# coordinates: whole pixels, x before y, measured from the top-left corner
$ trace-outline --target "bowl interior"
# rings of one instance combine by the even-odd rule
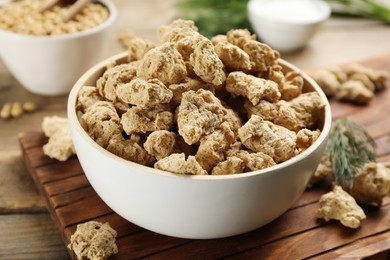
[[[321,116],[318,127],[321,131],[319,138],[306,150],[300,154],[286,161],[265,169],[238,174],[226,175],[180,175],[141,165],[124,159],[113,154],[101,147],[91,138],[87,134],[82,127],[78,119],[75,107],[79,90],[84,86],[96,86],[96,82],[100,76],[104,73],[106,67],[111,64],[119,64],[127,62],[127,52],[123,52],[105,60],[94,66],[79,79],[71,90],[68,101],[68,118],[70,122],[76,129],[78,133],[100,152],[107,156],[131,167],[136,167],[143,171],[150,172],[157,174],[167,175],[176,178],[212,179],[243,178],[252,175],[262,174],[284,168],[301,160],[314,151],[324,142],[325,142],[329,133],[331,124],[331,114],[329,102],[324,93],[314,80],[310,78],[307,74],[293,65],[279,58],[279,64],[281,64],[285,73],[289,71],[298,71],[304,79],[304,83],[303,92],[307,92],[314,91],[318,92],[324,104],[326,104],[320,116]]]

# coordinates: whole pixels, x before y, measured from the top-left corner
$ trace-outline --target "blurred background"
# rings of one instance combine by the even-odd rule
[[[39,130],[43,117],[55,115],[66,116],[67,95],[48,97],[37,95],[29,92],[13,77],[3,63],[0,56],[0,105],[9,102],[20,102],[31,101],[37,104],[37,111],[12,120],[0,120],[0,229],[3,233],[0,237],[0,259],[69,259],[66,248],[46,208],[44,199],[39,193],[24,164],[18,141],[17,134],[24,131]],[[390,0],[331,0],[333,15],[323,23],[317,32],[304,48],[290,53],[282,53],[282,57],[302,69],[308,71],[330,66],[354,62],[390,54]],[[113,27],[111,36],[108,40],[108,45],[101,59],[107,58],[120,52],[126,51],[118,39],[119,35],[126,31],[134,33],[136,36],[158,42],[156,31],[160,25],[167,24],[176,18],[189,18],[194,19],[201,32],[209,36],[235,28],[251,27],[247,13],[248,0],[111,0],[118,7],[118,18]]]

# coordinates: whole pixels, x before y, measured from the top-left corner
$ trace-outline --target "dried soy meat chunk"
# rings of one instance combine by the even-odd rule
[[[278,85],[273,81],[268,80],[249,75],[243,72],[236,71],[229,74],[226,81],[226,90],[234,95],[238,95],[246,97],[253,105],[257,105],[261,100],[267,100],[271,102],[275,102],[280,99],[281,95],[278,88]]]
[[[173,113],[169,111],[163,106],[157,106],[151,109],[145,109],[134,106],[127,110],[127,112],[122,115],[121,122],[124,131],[129,135],[133,133],[142,133],[151,132],[159,130],[168,130],[172,127],[173,123]]]
[[[165,86],[161,81],[157,79],[153,79],[145,80],[139,78],[135,78],[131,82],[122,84],[117,87],[116,92],[117,97],[122,101],[129,104],[139,106],[137,107],[144,108],[153,107],[160,104],[165,104],[170,103],[173,96],[172,91]]]
[[[204,170],[197,161],[195,157],[193,156],[189,156],[186,160],[184,153],[174,153],[169,156],[162,159],[161,159],[154,164],[154,167],[157,169],[168,171],[173,173],[189,175],[208,175],[207,171]]]
[[[175,84],[179,83],[184,80],[187,76],[187,71],[186,66],[182,57],[179,52],[175,48],[173,43],[165,43],[148,51],[140,62],[137,71],[137,76],[143,79],[147,80],[157,78],[167,86],[171,84]]]
[[[356,202],[354,198],[346,192],[339,186],[335,185],[332,191],[321,196],[319,203],[319,208],[317,211],[317,218],[321,218],[328,222],[331,219],[339,220],[344,226],[356,229],[360,226],[362,222],[366,217],[365,213]]]
[[[276,163],[279,163],[287,160],[291,158],[295,155],[296,143],[295,144],[296,136],[295,132],[289,130],[283,127],[272,123],[272,122],[263,120],[260,116],[252,115],[252,117],[238,130],[238,134],[242,144],[253,151],[258,152],[262,152],[272,157]]]

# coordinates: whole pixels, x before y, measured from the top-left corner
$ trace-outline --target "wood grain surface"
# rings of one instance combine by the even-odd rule
[[[13,76],[4,64],[0,58],[0,106],[8,102],[21,101],[34,101],[38,106],[38,111],[12,120],[0,120],[0,229],[2,233],[0,237],[0,259],[70,259],[69,254],[46,207],[45,198],[41,195],[23,162],[23,158],[18,139],[18,133],[39,129],[44,116],[66,116],[67,95],[52,97],[37,95],[26,90]],[[309,70],[382,56],[390,54],[390,26],[375,20],[332,16],[322,27],[305,48],[300,51],[292,53],[282,53],[283,58],[304,70]],[[107,47],[101,59],[114,55],[124,50],[117,38],[119,34],[125,31],[130,31],[143,38],[158,42],[156,31],[160,25],[167,24],[178,15],[175,5],[179,0],[149,0],[145,1],[131,0],[111,0],[118,7],[118,18],[113,26],[111,36],[107,38]],[[365,124],[378,138],[384,137],[376,140],[386,143],[386,133],[390,118],[384,114],[381,121]],[[361,108],[352,107],[345,105],[336,105],[333,111],[335,115],[353,115],[353,110]],[[74,192],[56,197],[56,207],[69,203]],[[387,60],[383,59],[380,65],[378,58],[374,65],[384,69],[388,69]],[[49,178],[54,177],[42,167],[42,174]],[[306,198],[307,204],[312,201],[306,193],[301,199]],[[390,155],[384,155],[380,160],[390,160]],[[63,167],[53,168],[58,171]],[[195,251],[202,250],[198,247]],[[369,107],[361,107],[362,110]]]
[[[117,242],[120,252],[111,259],[149,258],[154,259],[180,259],[184,258],[205,259],[227,258],[236,259],[282,259],[286,258],[291,259],[316,258],[320,259],[341,258],[358,258],[369,257],[385,252],[390,250],[390,197],[386,198],[381,208],[364,206],[367,218],[359,229],[355,230],[344,227],[336,221],[326,222],[315,218],[319,197],[331,189],[331,179],[329,178],[315,187],[306,190],[300,199],[283,215],[269,224],[252,232],[237,236],[222,239],[200,240],[181,239],[157,234],[139,227],[123,219],[110,209],[93,190],[84,174],[76,156],[65,162],[54,161],[43,154],[42,147],[47,141],[41,131],[28,131],[18,135],[27,168],[45,198],[49,211],[66,246],[78,224],[91,220],[107,222],[118,232]],[[390,151],[390,136],[389,119],[390,107],[387,103],[390,98],[390,87],[376,96],[368,106],[358,106],[332,101],[331,106],[334,118],[346,117],[366,127],[378,145],[377,153],[379,161],[389,160]],[[390,70],[390,55],[374,58],[360,63],[373,67]]]

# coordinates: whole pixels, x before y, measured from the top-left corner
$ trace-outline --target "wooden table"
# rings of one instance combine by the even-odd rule
[[[12,76],[0,61],[0,106],[6,102],[19,101],[33,101],[38,104],[39,110],[32,114],[25,115],[20,118],[6,121],[0,120],[0,259],[69,259],[69,255],[63,242],[47,210],[45,201],[35,185],[25,166],[17,137],[17,133],[39,129],[43,116],[59,115],[66,116],[66,96],[54,97],[44,97],[30,93],[21,86]],[[331,18],[305,49],[300,52],[291,54],[282,54],[282,57],[303,69],[310,70],[317,68],[363,60],[376,56],[390,55],[390,27],[376,21],[370,20]],[[173,0],[167,1],[151,0],[147,1],[125,0],[113,0],[120,11],[109,46],[103,58],[113,55],[123,50],[117,40],[116,35],[122,31],[129,30],[142,37],[157,41],[155,31],[159,25],[168,23],[176,14]],[[379,257],[386,257],[387,253],[383,252]]]

